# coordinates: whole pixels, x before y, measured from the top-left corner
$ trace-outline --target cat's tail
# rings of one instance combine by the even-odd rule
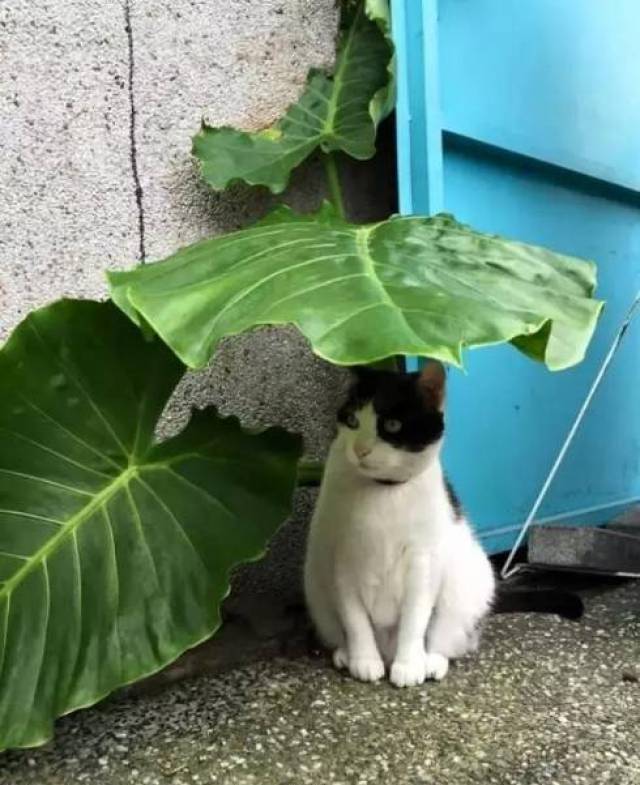
[[[576,620],[582,617],[584,610],[584,605],[579,596],[570,592],[554,589],[505,589],[499,590],[493,605],[493,613],[535,612],[556,614],[571,620]]]

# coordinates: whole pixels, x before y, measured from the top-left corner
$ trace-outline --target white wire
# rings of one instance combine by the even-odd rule
[[[636,295],[620,326],[588,392],[555,459],[548,473],[512,548],[503,566],[500,574],[502,579],[508,579],[526,565],[519,564],[511,568],[516,553],[522,544],[527,533],[558,471],[595,394],[610,365],[613,358],[640,304],[640,289]]]

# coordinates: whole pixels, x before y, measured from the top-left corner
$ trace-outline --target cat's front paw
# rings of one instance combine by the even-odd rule
[[[384,676],[385,670],[382,659],[373,657],[358,657],[350,658],[346,649],[339,647],[333,651],[333,664],[338,670],[348,669],[351,675],[358,680],[370,682],[378,681]]]
[[[390,676],[390,680],[395,686],[400,687],[416,686],[423,683],[427,675],[427,662],[425,653],[419,653],[410,658],[401,660],[395,660],[391,667]]]
[[[353,678],[367,682],[375,682],[383,678],[385,674],[385,667],[383,661],[380,657],[375,658],[373,657],[366,658],[360,657],[350,658],[348,664],[349,672]]]
[[[349,667],[349,660],[347,651],[343,648],[336,648],[333,653],[333,663],[337,670],[345,669]]]
[[[448,671],[449,665],[448,659],[442,655],[437,653],[427,653],[425,657],[426,671],[426,678],[438,681],[444,678]]]

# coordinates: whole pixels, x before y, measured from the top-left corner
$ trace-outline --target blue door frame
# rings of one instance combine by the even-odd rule
[[[397,125],[400,211],[404,214],[432,214],[444,210],[479,229],[547,246],[564,253],[592,259],[598,264],[599,294],[608,304],[586,359],[578,368],[554,375],[505,346],[466,353],[465,372],[450,373],[448,432],[445,462],[488,551],[509,549],[619,324],[640,284],[640,50],[640,4],[635,0],[618,0],[614,5],[596,0],[418,0],[391,0],[398,78]],[[640,497],[640,324],[635,320],[541,509],[541,519],[589,524],[605,522]]]

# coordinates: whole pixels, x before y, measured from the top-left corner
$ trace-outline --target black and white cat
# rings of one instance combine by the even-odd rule
[[[372,682],[382,678],[388,666],[390,682],[400,687],[421,684],[426,678],[443,679],[451,660],[477,648],[481,620],[491,609],[496,583],[491,565],[469,526],[440,466],[440,452],[444,431],[445,370],[433,361],[421,373],[405,374],[363,369],[338,417],[338,433],[330,449],[317,505],[310,527],[305,566],[305,591],[309,611],[322,641],[332,649],[335,667],[348,669],[355,678]]]

